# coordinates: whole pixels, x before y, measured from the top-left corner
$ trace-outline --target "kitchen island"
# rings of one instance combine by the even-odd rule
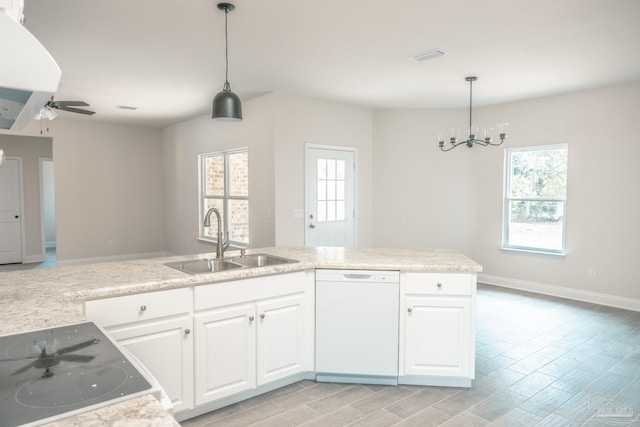
[[[300,261],[295,263],[194,275],[189,275],[163,265],[168,262],[213,257],[213,254],[148,259],[63,267],[51,269],[0,273],[0,335],[80,322],[85,320],[84,305],[86,301],[173,289],[190,288],[198,289],[202,285],[240,281],[268,275],[292,273],[317,269],[390,270],[405,272],[458,273],[468,273],[474,276],[482,267],[457,251],[430,249],[366,249],[273,247],[247,251],[267,253]]]

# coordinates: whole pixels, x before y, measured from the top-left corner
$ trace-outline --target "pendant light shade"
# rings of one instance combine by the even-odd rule
[[[217,94],[216,95],[213,100],[212,111],[212,118],[222,120],[242,120],[242,107],[240,98],[233,92],[229,89],[224,89]]]
[[[242,120],[242,107],[240,98],[235,93],[231,91],[230,85],[228,79],[228,37],[227,16],[229,12],[235,10],[235,5],[228,3],[220,3],[216,6],[221,10],[225,12],[225,81],[223,86],[223,90],[214,97],[212,107],[212,119],[235,121]]]

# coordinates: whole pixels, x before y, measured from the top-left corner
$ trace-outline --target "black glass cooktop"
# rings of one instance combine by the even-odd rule
[[[92,322],[78,324],[0,337],[0,427],[11,427],[32,423],[62,414],[150,389],[151,385],[114,343]]]

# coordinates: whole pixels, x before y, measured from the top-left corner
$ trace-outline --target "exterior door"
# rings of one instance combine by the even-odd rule
[[[21,211],[21,164],[19,159],[5,159],[5,161],[0,167],[0,264],[19,263],[23,262],[22,255]]]
[[[334,147],[306,146],[306,194],[305,207],[306,217],[305,246],[328,246],[351,247],[355,246],[355,151],[346,147],[342,149]]]

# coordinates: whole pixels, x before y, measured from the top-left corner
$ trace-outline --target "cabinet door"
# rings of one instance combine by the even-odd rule
[[[166,320],[147,324],[138,324],[134,326],[126,326],[111,330],[107,328],[108,332],[146,367],[159,382],[173,403],[175,412],[193,408],[193,356],[192,321],[190,316],[186,318]]]
[[[224,308],[211,310],[194,315],[195,337],[195,401],[198,405],[240,392],[254,388],[256,375],[255,364],[255,330],[255,304],[241,304]]]
[[[261,301],[256,304],[258,317],[257,382],[260,385],[304,371],[304,356],[305,352],[304,325],[305,320],[304,307],[304,294],[300,293],[295,295]]]
[[[422,297],[407,297],[406,301],[405,324],[405,375],[424,375],[450,377],[469,377],[471,373],[470,365],[471,359],[471,302],[470,298]]]

